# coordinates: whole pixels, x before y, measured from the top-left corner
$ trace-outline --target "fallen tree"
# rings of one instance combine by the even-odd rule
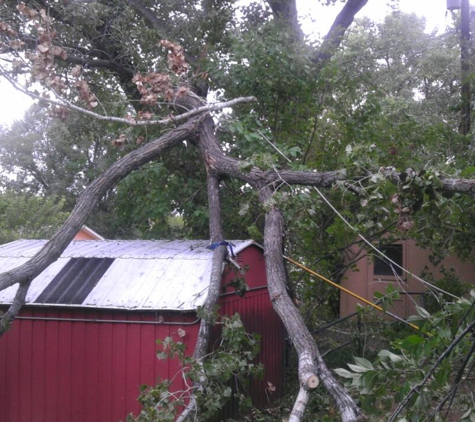
[[[291,421],[300,421],[303,416],[309,392],[321,382],[334,400],[343,422],[354,422],[366,418],[350,395],[336,380],[323,361],[315,341],[287,290],[287,280],[283,257],[285,233],[284,216],[276,197],[287,186],[330,188],[341,182],[353,183],[355,179],[344,169],[323,172],[260,165],[244,156],[236,157],[228,153],[229,147],[221,139],[210,111],[260,100],[253,97],[238,97],[229,102],[207,104],[205,98],[208,88],[207,75],[200,71],[200,59],[197,48],[186,51],[178,43],[167,41],[177,35],[168,26],[158,5],[149,6],[136,0],[121,4],[119,14],[100,2],[86,3],[70,2],[80,17],[89,16],[88,7],[96,7],[110,19],[110,26],[116,24],[111,15],[130,14],[136,19],[142,19],[167,51],[169,72],[136,73],[133,63],[139,59],[122,39],[108,36],[111,29],[100,20],[92,26],[85,23],[66,37],[88,40],[82,45],[71,47],[70,43],[61,41],[59,26],[74,23],[74,15],[68,7],[58,7],[55,3],[44,0],[33,5],[21,3],[19,7],[20,19],[12,10],[16,2],[5,2],[4,6],[14,17],[11,24],[3,22],[0,30],[5,40],[4,52],[14,57],[12,69],[1,68],[4,76],[18,85],[13,78],[17,73],[31,72],[33,78],[56,93],[54,98],[32,92],[24,87],[19,89],[50,106],[56,115],[64,117],[71,112],[80,112],[99,119],[123,125],[148,127],[162,125],[165,133],[124,155],[85,189],[65,224],[31,260],[19,267],[0,275],[0,289],[19,285],[13,304],[1,318],[0,336],[4,334],[24,304],[30,283],[37,275],[58,258],[87,219],[100,199],[133,171],[178,147],[184,142],[199,149],[202,163],[206,171],[210,239],[213,243],[225,240],[226,236],[222,226],[221,198],[222,181],[227,178],[238,179],[243,185],[249,185],[257,194],[265,216],[264,245],[270,300],[286,327],[291,342],[297,352],[300,392],[291,415]],[[99,106],[103,92],[94,93],[86,79],[77,78],[72,85],[78,90],[74,95],[61,74],[76,75],[82,71],[74,66],[81,65],[84,69],[107,70],[104,87],[114,82],[119,86],[134,113],[124,118],[91,111]],[[358,11],[366,4],[367,0],[348,0],[322,45],[322,49],[314,52],[308,59],[319,69],[329,60]],[[274,18],[301,44],[301,32],[295,19],[296,7],[295,0],[269,2]],[[205,312],[210,313],[218,298],[222,264],[227,249],[223,246],[214,250],[213,267]],[[439,177],[433,188],[439,192],[458,193],[475,196],[474,180]],[[402,172],[382,167],[378,176],[402,186],[423,175],[412,170]],[[199,339],[193,356],[199,360],[205,356],[209,341],[210,317],[201,320]],[[203,2],[203,16],[198,8],[191,8],[201,20],[219,16],[221,9],[214,10],[208,2]],[[197,405],[193,399],[178,420],[186,420]],[[158,102],[160,118],[153,118]],[[123,142],[124,136],[114,140],[120,146]],[[30,64],[22,57],[26,50]],[[358,197],[358,188],[351,191]],[[155,59],[148,58],[151,67]],[[188,121],[172,128],[184,119]]]

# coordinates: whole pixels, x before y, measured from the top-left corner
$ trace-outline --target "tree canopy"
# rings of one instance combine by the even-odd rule
[[[354,17],[368,0],[342,1],[342,8],[328,34],[317,42],[307,40],[298,22],[296,0],[251,2],[241,5],[231,0],[187,0],[156,2],[148,0],[99,1],[30,1],[26,3],[6,0],[0,4],[0,74],[38,102],[25,118],[0,134],[1,188],[10,195],[27,195],[30,201],[59,200],[70,215],[44,248],[29,262],[0,277],[0,289],[19,283],[16,300],[2,318],[2,333],[22,307],[31,280],[59,256],[78,230],[86,222],[106,237],[207,237],[212,242],[251,236],[264,244],[270,297],[284,322],[299,359],[300,395],[289,418],[300,421],[316,375],[336,402],[342,421],[363,420],[364,414],[324,364],[309,329],[287,291],[296,290],[303,298],[324,303],[332,293],[316,283],[309,283],[295,270],[288,279],[282,253],[296,256],[337,280],[349,264],[344,253],[359,233],[367,239],[413,237],[442,256],[450,252],[468,258],[472,252],[474,180],[472,136],[459,134],[460,87],[459,36],[455,29],[442,34],[426,33],[423,19],[396,10],[381,23]],[[226,248],[216,248],[210,289],[195,357],[205,356],[213,306],[219,293],[219,276]],[[193,399],[178,420],[185,420],[195,403]]]

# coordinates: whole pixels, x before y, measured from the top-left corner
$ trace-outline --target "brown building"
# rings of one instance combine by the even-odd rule
[[[430,271],[436,280],[444,277],[440,269],[444,267],[448,269],[453,268],[458,277],[464,282],[475,284],[475,277],[474,264],[468,261],[463,262],[453,257],[447,257],[436,267],[430,263],[429,256],[432,251],[418,247],[414,239],[406,239],[385,247],[384,252],[389,258],[417,277],[412,276],[393,266],[381,259],[366,255],[355,264],[355,268],[347,270],[341,282],[341,286],[372,302],[376,301],[375,292],[385,293],[388,286],[391,285],[401,292],[400,298],[394,301],[391,311],[401,317],[407,317],[416,313],[415,308],[416,304],[424,307],[424,293],[427,292],[427,287],[417,279],[425,270]],[[340,297],[340,316],[344,317],[356,311],[358,303],[362,303],[357,299],[343,292]]]

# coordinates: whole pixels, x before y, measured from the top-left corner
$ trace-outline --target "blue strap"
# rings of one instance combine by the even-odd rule
[[[216,242],[206,247],[211,250],[215,250],[218,247],[223,245],[229,247],[231,255],[233,258],[235,257],[232,246],[235,246],[231,243],[226,241],[222,241],[220,242]]]

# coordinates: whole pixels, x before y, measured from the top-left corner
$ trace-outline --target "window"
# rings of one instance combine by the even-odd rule
[[[385,276],[393,276],[396,274],[402,276],[402,269],[393,265],[387,260],[381,256],[377,255],[374,259],[374,275]],[[398,244],[391,244],[379,248],[379,250],[385,254],[390,260],[394,262],[398,265],[402,267],[403,265],[403,246]]]

